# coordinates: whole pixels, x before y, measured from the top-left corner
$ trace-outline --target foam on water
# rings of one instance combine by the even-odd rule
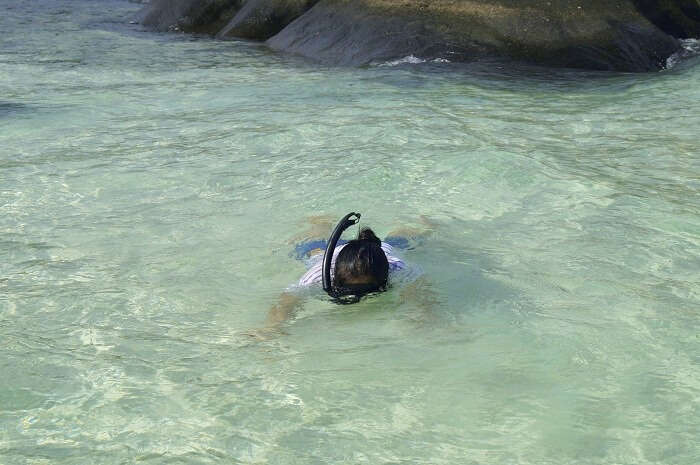
[[[669,57],[667,60],[666,68],[669,69],[673,68],[684,60],[700,55],[700,39],[687,39],[681,40],[682,49],[678,52]]]
[[[420,64],[429,62],[434,63],[450,63],[449,59],[441,58],[437,58],[430,60],[419,58],[413,55],[409,55],[402,58],[385,62],[378,65],[381,66],[387,66],[391,67],[396,66],[410,64]]]

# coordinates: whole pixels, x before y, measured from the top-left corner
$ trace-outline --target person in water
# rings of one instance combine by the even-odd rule
[[[395,253],[395,249],[408,249],[412,244],[411,239],[415,239],[426,233],[405,229],[391,234],[382,242],[371,228],[365,227],[360,230],[356,239],[348,241],[338,240],[338,244],[333,251],[330,266],[330,280],[333,288],[325,290],[337,299],[350,298],[343,303],[357,302],[362,296],[372,293],[381,292],[387,289],[391,275],[407,268],[407,264]],[[309,268],[299,280],[297,285],[282,294],[278,303],[270,309],[266,323],[268,327],[274,327],[287,320],[301,307],[302,299],[299,291],[315,287],[323,283],[324,250],[329,248],[328,243],[332,238],[328,241],[319,239],[305,241],[295,246],[295,253],[297,258],[306,262]],[[312,224],[319,227],[314,228],[311,234],[318,234],[330,225],[326,221],[320,222],[316,219],[312,219]],[[422,219],[428,226],[427,219]]]
[[[356,239],[344,243],[335,249],[331,263],[331,279],[335,288],[341,290],[345,294],[364,294],[372,292],[385,290],[388,282],[389,273],[405,268],[405,262],[395,255],[391,244],[380,240],[370,228],[362,228]],[[302,287],[322,283],[322,260],[315,260],[312,266],[300,279],[298,285]],[[309,253],[320,252],[320,248],[316,248]]]

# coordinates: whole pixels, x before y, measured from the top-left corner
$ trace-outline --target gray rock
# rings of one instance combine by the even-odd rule
[[[266,40],[279,32],[290,23],[311,8],[319,0],[248,0],[232,20],[216,35],[221,38],[231,37],[261,40]]]
[[[312,9],[267,42],[273,48],[336,64],[358,65],[409,55],[425,59],[445,58],[454,61],[463,61],[485,56],[503,56],[517,60],[549,65],[593,69],[633,71],[646,71],[662,67],[667,57],[679,48],[678,41],[660,30],[639,13],[631,2],[600,0],[581,2],[585,7],[569,0],[471,1],[434,0],[430,2],[418,0],[406,0],[399,2],[388,0],[322,0]]]
[[[208,34],[216,34],[238,12],[246,0],[153,0],[142,11],[139,18],[141,23],[161,32],[170,31],[178,31]]]
[[[679,37],[700,36],[700,0],[498,0],[154,0],[144,10],[142,22],[158,30],[176,30],[213,34],[217,36],[264,40],[274,49],[298,54],[327,63],[347,65],[360,65],[412,55],[425,59],[443,58],[452,61],[465,61],[494,56],[553,66],[625,71],[647,71],[662,68],[668,57],[680,48]]]
[[[635,3],[641,13],[666,33],[678,38],[700,38],[700,0],[635,0]]]

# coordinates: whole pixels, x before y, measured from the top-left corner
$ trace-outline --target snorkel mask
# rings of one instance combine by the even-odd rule
[[[341,288],[334,286],[331,281],[331,266],[334,253],[337,243],[344,231],[353,225],[358,223],[361,217],[360,213],[351,212],[343,217],[335,227],[328,241],[323,259],[322,276],[322,282],[324,291],[337,303],[342,304],[348,304],[358,302],[363,295],[369,292],[376,290],[376,287],[362,289],[362,286],[350,288]]]

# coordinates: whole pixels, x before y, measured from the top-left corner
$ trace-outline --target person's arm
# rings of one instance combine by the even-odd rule
[[[435,312],[437,307],[441,304],[439,296],[432,288],[432,285],[425,277],[421,276],[411,283],[407,285],[400,290],[400,301],[402,304],[415,305],[420,311],[419,320],[425,323],[433,320],[436,316]]]
[[[435,222],[424,215],[419,216],[419,222],[421,223],[422,227],[408,227],[404,226],[395,228],[389,233],[386,236],[386,238],[396,238],[396,237],[416,240],[424,238],[430,235],[437,229],[437,225]]]
[[[326,239],[335,225],[336,219],[330,216],[325,215],[309,216],[305,221],[308,225],[308,230],[305,231],[289,239],[289,243],[296,244],[298,243],[316,239]]]
[[[260,328],[247,331],[244,334],[252,338],[262,341],[279,336],[283,332],[281,327],[283,323],[287,321],[293,317],[301,306],[302,300],[300,296],[285,291],[280,297],[278,302],[269,310],[264,326]]]
[[[276,327],[292,318],[301,306],[302,300],[300,296],[289,292],[285,292],[280,296],[279,300],[268,312],[266,320],[266,327],[271,328]]]

